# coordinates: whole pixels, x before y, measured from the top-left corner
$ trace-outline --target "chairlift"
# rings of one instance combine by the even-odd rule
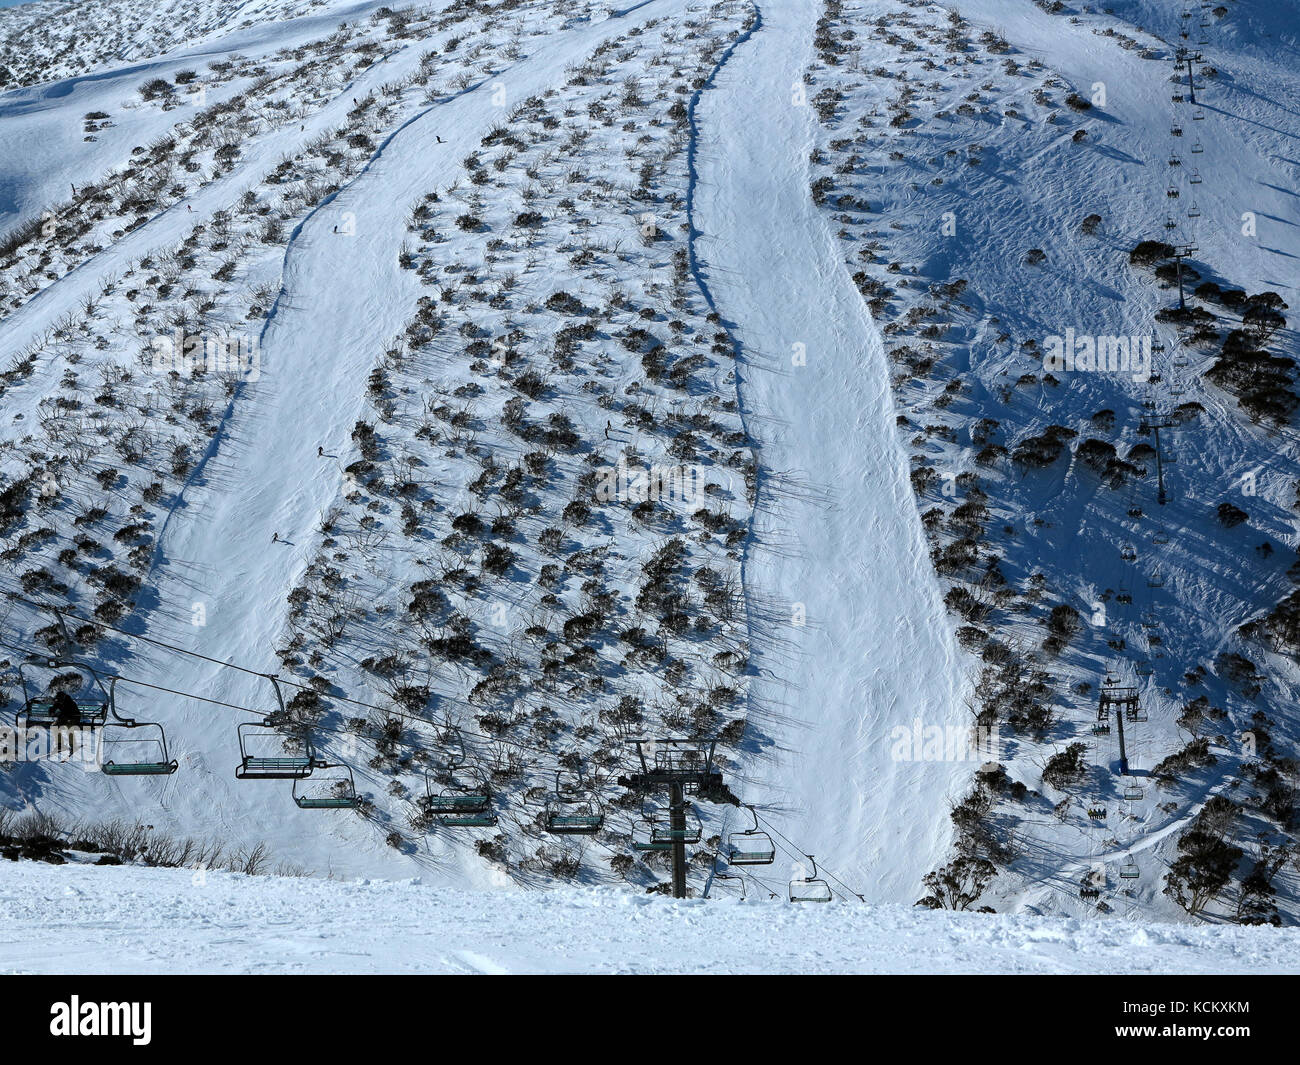
[[[1109,735],[1111,730],[1109,724],[1100,722],[1092,725],[1092,729],[1091,730],[1093,735]]]
[[[1130,544],[1126,543],[1121,547],[1120,556],[1122,561],[1129,562],[1133,562],[1137,560],[1137,552],[1135,547]]]
[[[1126,719],[1130,722],[1144,722],[1148,721],[1148,715],[1145,709],[1138,705],[1128,709],[1126,713]]]
[[[1134,801],[1142,799],[1144,795],[1144,789],[1136,785],[1126,785],[1122,791],[1124,800],[1129,801]]]
[[[1181,158],[1175,153],[1171,153],[1167,164],[1171,167],[1176,167],[1181,165]]]
[[[1166,217],[1165,228],[1169,230],[1177,229],[1178,223],[1172,215]]]
[[[1197,218],[1201,216],[1201,212],[1197,204],[1194,202],[1188,207],[1187,214],[1189,218]]]
[[[740,889],[740,897],[741,901],[745,901],[747,897],[746,886],[746,879],[743,875],[739,874],[720,872],[715,871],[712,877],[716,880],[733,880],[739,883]],[[707,889],[704,896],[708,897]]]
[[[583,787],[581,777],[573,784],[562,782],[561,773],[557,770],[555,790],[547,803],[544,819],[545,831],[557,835],[592,835],[600,831],[604,824],[604,816],[594,795]]]
[[[236,779],[301,779],[311,775],[316,762],[308,739],[303,738],[301,754],[284,754],[285,735],[278,726],[288,717],[277,678],[268,675],[279,709],[258,721],[244,721],[236,726],[241,759],[236,771]],[[274,754],[270,753],[272,740],[278,745]]]
[[[163,776],[175,773],[178,769],[178,761],[169,755],[165,732],[161,723],[141,721],[121,716],[117,711],[115,694],[116,676],[109,685],[109,710],[111,717],[105,724],[101,742],[101,772],[110,776]]]
[[[442,825],[448,827],[491,827],[498,823],[497,815],[491,811],[492,794],[485,775],[480,770],[468,770],[458,779],[453,776],[453,781],[438,794],[433,794],[430,779],[426,776],[425,810]]]
[[[1170,538],[1167,532],[1163,529],[1157,529],[1152,536],[1152,543],[1159,545],[1163,545],[1170,542]]]
[[[1171,135],[1175,137],[1183,137],[1183,128],[1179,125],[1176,124],[1171,127]]]
[[[1175,185],[1170,185],[1167,190],[1167,197],[1171,199],[1175,199],[1180,197],[1180,191]]]
[[[667,851],[673,849],[674,843],[670,840],[656,839],[653,829],[656,823],[657,815],[653,815],[635,820],[632,827],[631,846],[634,851],[643,852]]]
[[[241,758],[235,774],[237,779],[287,779],[296,780],[310,776],[316,764],[309,743],[304,739],[302,752],[297,754],[279,753],[264,753],[274,749],[273,744],[277,744],[279,751],[283,752],[286,735],[273,723],[276,719],[268,717],[257,721],[241,722],[236,726]]]
[[[833,901],[833,893],[828,884],[825,880],[817,877],[817,869],[815,858],[811,855],[806,855],[813,867],[812,874],[807,877],[790,881],[789,886],[789,901],[793,903],[825,903]]]
[[[302,809],[357,809],[360,804],[352,771],[347,765],[340,763],[317,762],[313,768],[314,774],[309,783],[300,785],[299,779],[294,781],[292,793],[296,805]]]
[[[109,714],[111,694],[98,673],[90,666],[73,661],[51,659],[39,666],[34,663],[20,663],[17,668],[24,695],[23,704],[15,716],[15,724],[20,731],[26,728],[48,728],[63,725],[73,727],[71,722],[61,722],[54,706],[56,694],[35,694],[35,686],[30,684],[25,668],[41,668],[54,671],[64,667],[90,674],[93,686],[99,689],[100,694],[72,698],[78,712],[75,727],[96,729],[103,726]]]
[[[1141,660],[1136,664],[1135,671],[1138,677],[1149,677],[1153,675],[1154,671],[1153,667],[1149,660]]]
[[[1195,121],[1203,121],[1205,117],[1204,111],[1198,107],[1193,111],[1192,118]]]
[[[1159,588],[1163,587],[1165,583],[1165,579],[1162,571],[1156,570],[1147,578],[1147,586],[1150,588]]]
[[[1104,820],[1107,816],[1107,811],[1105,805],[1097,805],[1086,808],[1088,817],[1094,820]]]
[[[729,864],[739,866],[771,865],[775,857],[775,849],[769,833],[760,830],[756,812],[751,804],[747,808],[753,819],[753,827],[742,831],[729,833],[727,841],[727,860]]]
[[[1119,872],[1120,879],[1137,879],[1141,876],[1137,865],[1130,861],[1121,866]]]
[[[1199,139],[1195,141],[1190,150],[1192,154],[1202,154],[1204,151],[1204,147]]]
[[[674,828],[669,820],[658,818],[651,823],[650,837],[653,842],[666,843],[670,846],[678,843],[693,844],[700,842],[703,835],[703,826],[698,814],[693,807],[688,806],[685,812],[689,818],[684,827]]]
[[[1202,179],[1199,174],[1199,170],[1194,169],[1189,179],[1189,182],[1194,185],[1202,183]]]

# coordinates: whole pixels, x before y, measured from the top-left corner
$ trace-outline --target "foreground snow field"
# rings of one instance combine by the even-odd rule
[[[0,862],[0,910],[9,918],[0,936],[0,972],[7,973],[646,973],[1292,973],[1300,971],[1300,930],[1225,926],[1192,927],[924,911],[907,907],[839,904],[797,907],[784,903],[695,900],[680,902],[618,890],[473,893],[409,881],[336,881],[211,874],[200,884],[189,871]]]

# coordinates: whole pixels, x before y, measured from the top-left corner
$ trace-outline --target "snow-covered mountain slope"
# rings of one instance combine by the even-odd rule
[[[1190,974],[1293,974],[1299,947],[1296,929],[1082,922],[1076,919],[929,912],[895,905],[799,907],[734,900],[668,900],[592,888],[499,893],[487,905],[481,893],[434,887],[426,881],[348,881],[213,874],[197,879],[187,871],[123,867],[0,865],[0,899],[16,930],[0,944],[0,973],[221,974],[389,973],[393,974],[654,973],[861,973],[1146,974],[1174,971]]]
[[[1150,0],[1097,11],[1043,2],[651,0],[633,5],[462,0],[401,9],[378,3],[41,3],[0,13],[12,88],[0,96],[0,329],[0,578],[3,654],[65,650],[119,675],[123,707],[164,725],[180,772],[163,780],[112,779],[66,766],[21,764],[0,778],[6,804],[74,820],[139,819],[170,835],[269,845],[275,859],[318,875],[411,877],[456,888],[659,882],[665,854],[633,849],[664,811],[620,787],[637,735],[716,736],[719,768],[780,844],[773,867],[749,871],[751,891],[781,893],[814,854],[840,898],[1184,919],[1189,909],[1164,893],[1171,867],[1206,884],[1189,910],[1219,919],[1295,919],[1293,670],[1285,610],[1265,630],[1238,631],[1290,591],[1295,550],[1294,432],[1259,415],[1263,350],[1294,356],[1295,331],[1269,325],[1247,293],[1295,305],[1295,39],[1282,16],[1239,3],[1189,16],[1207,23],[1195,116],[1171,74],[1182,9]],[[284,740],[351,768],[364,801],[359,811],[298,810],[286,784],[236,781],[236,722],[277,709],[270,674],[282,679]],[[1045,367],[1051,336],[1153,335],[1155,377]],[[1169,255],[1131,263],[1132,248],[1152,238],[1190,245],[1199,319],[1172,320]],[[1113,732],[1094,734],[1098,690],[1109,674],[1139,688],[1146,716],[1127,723],[1127,781]],[[746,812],[702,801],[690,885],[704,888],[726,832],[750,825]],[[496,825],[454,829],[432,817],[429,796],[490,782]],[[562,781],[606,815],[599,835],[564,839],[543,831]],[[177,335],[233,346],[250,363],[191,375],[164,357]],[[1157,504],[1150,419],[1171,414],[1161,438],[1169,503]],[[1234,332],[1252,341],[1233,374],[1209,373]],[[73,605],[74,649],[36,603]]]

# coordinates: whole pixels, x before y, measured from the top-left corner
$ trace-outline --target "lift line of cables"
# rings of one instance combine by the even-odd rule
[[[80,615],[71,607],[49,604],[0,588],[0,595],[36,609],[87,622],[130,639],[145,642],[166,650],[300,690],[316,692],[310,686],[209,656],[159,639],[132,632]],[[106,679],[141,687],[265,718],[266,711],[162,686],[120,674],[105,674]],[[835,882],[846,894],[865,902],[865,897],[848,886],[829,869],[800,849],[764,817],[761,823],[771,833],[785,852],[797,862],[807,859],[814,862],[814,878],[818,871]],[[438,728],[438,724],[426,718],[345,696],[329,695],[331,700],[368,709],[395,719]],[[553,751],[504,737],[497,737],[455,726],[455,732],[553,758]],[[49,652],[0,640],[0,647],[37,659],[50,657]],[[354,735],[349,730],[315,723],[313,730],[348,737]],[[423,749],[423,745],[397,737],[392,741],[396,746]],[[756,825],[761,822],[754,808],[750,805]],[[605,849],[617,853],[599,841],[595,841]]]

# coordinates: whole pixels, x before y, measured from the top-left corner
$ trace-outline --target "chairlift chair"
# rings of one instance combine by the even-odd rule
[[[1166,582],[1162,571],[1156,570],[1147,578],[1147,586],[1151,588],[1162,588]]]
[[[815,859],[812,855],[806,855],[813,867],[812,874],[808,877],[792,879],[789,884],[789,901],[793,903],[825,903],[833,901],[833,893],[826,881],[818,877]]]
[[[713,876],[715,880],[733,880],[739,883],[740,889],[740,897],[741,901],[745,901],[747,897],[745,878],[742,874],[738,874],[714,871]],[[704,897],[708,897],[707,889]]]
[[[728,835],[727,846],[727,860],[729,864],[739,866],[771,865],[775,858],[775,848],[769,834],[759,829],[757,816],[753,806],[747,806],[753,820],[753,827],[739,832],[733,832]]]
[[[1194,169],[1189,179],[1189,182],[1194,185],[1202,183],[1202,179],[1199,174],[1199,170]]]
[[[101,728],[108,718],[111,695],[98,673],[90,666],[72,661],[51,659],[37,667],[54,671],[64,667],[88,673],[101,694],[97,696],[74,698],[78,716],[77,728]],[[23,704],[15,716],[15,725],[21,730],[25,728],[48,728],[60,725],[54,708],[54,695],[36,694],[35,686],[30,683],[24,667],[33,668],[36,663],[21,663],[17,668],[24,695]]]
[[[1192,118],[1195,121],[1203,121],[1205,117],[1204,111],[1198,107],[1193,111]]]
[[[436,795],[432,794],[431,785],[426,776],[425,809],[441,824],[447,827],[490,827],[497,824],[499,818],[491,811],[492,794],[485,775],[480,771],[469,771],[469,779],[461,778],[458,782],[453,776],[453,782]]]
[[[109,687],[109,708],[111,719],[105,723],[101,744],[101,771],[108,776],[164,776],[178,771],[178,761],[169,755],[165,732],[161,723],[140,721],[122,716],[117,712],[115,693],[117,678],[113,678]]]
[[[1142,799],[1144,795],[1144,791],[1142,787],[1135,785],[1126,785],[1123,789],[1123,798],[1127,801],[1134,801]]]
[[[1153,533],[1152,540],[1153,544],[1162,545],[1170,542],[1170,538],[1167,532],[1162,529],[1158,529]]]
[[[341,763],[317,762],[314,767],[315,772],[309,784],[301,785],[299,780],[294,781],[292,793],[296,805],[302,809],[357,809],[361,802],[356,790],[354,777],[351,768]]]
[[[265,780],[286,779],[295,780],[309,777],[316,765],[309,743],[305,740],[302,752],[297,754],[279,753],[275,754],[261,753],[269,749],[272,741],[279,742],[282,751],[285,734],[273,725],[274,717],[251,722],[241,722],[236,726],[241,758],[236,771],[236,779],[258,779]]]
[[[1189,207],[1187,212],[1188,218],[1200,218],[1202,213],[1197,205],[1194,201]]]
[[[693,808],[688,806],[686,812],[688,816],[687,824],[682,828],[674,828],[669,820],[658,818],[651,822],[650,837],[653,842],[665,843],[671,846],[677,843],[692,844],[699,843],[703,835],[703,826],[698,814]]]
[[[650,852],[671,850],[675,844],[670,840],[656,839],[653,830],[657,819],[652,815],[647,817],[635,820],[632,827],[631,844],[633,850],[639,852]]]
[[[1129,562],[1137,561],[1137,552],[1135,547],[1130,544],[1126,543],[1121,546],[1120,556],[1122,561]]]
[[[593,794],[582,787],[580,778],[573,786],[562,783],[561,774],[557,770],[555,790],[547,803],[544,818],[545,831],[558,835],[592,835],[600,831],[604,823],[604,816]]]
[[[1142,677],[1149,677],[1153,675],[1154,671],[1151,663],[1147,660],[1141,660],[1136,664],[1135,671],[1137,676]]]
[[[1092,724],[1092,731],[1093,735],[1109,735],[1111,730],[1109,724],[1100,722]]]
[[[1127,709],[1126,718],[1129,722],[1144,722],[1148,721],[1148,716],[1146,710],[1139,705],[1139,706]]]
[[[1176,186],[1170,185],[1167,190],[1167,197],[1171,199],[1175,199],[1180,197],[1180,191]]]
[[[1192,146],[1190,150],[1192,154],[1201,154],[1204,152],[1204,148],[1199,138]]]
[[[1140,876],[1140,872],[1136,864],[1130,861],[1121,866],[1119,873],[1120,879],[1138,879]]]

